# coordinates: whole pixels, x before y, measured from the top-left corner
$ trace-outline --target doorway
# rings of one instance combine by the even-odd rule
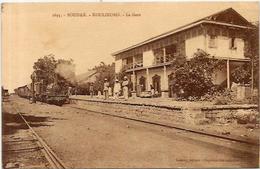
[[[156,74],[156,76],[155,74],[152,78],[152,84],[154,88],[155,94],[157,96],[161,96],[161,77],[160,76]]]

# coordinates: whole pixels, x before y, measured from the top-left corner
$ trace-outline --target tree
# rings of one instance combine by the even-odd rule
[[[174,61],[173,64],[173,76],[174,76],[172,85],[175,90],[175,93],[177,93],[177,96],[187,99],[191,97],[195,98],[199,98],[207,93],[208,93],[212,92],[212,88],[214,87],[212,76],[214,70],[220,68],[221,66],[222,61],[217,60],[213,58],[208,54],[202,50],[198,50],[190,60],[185,59],[181,58]]]
[[[250,67],[248,64],[243,64],[245,65],[237,67],[234,71],[233,71],[231,75],[232,81],[236,82],[235,83],[241,84],[245,85],[243,84],[250,84],[251,80],[251,76]]]
[[[254,82],[254,86],[258,88],[259,84],[259,23],[258,21],[254,23],[253,22],[254,28],[248,35],[251,49],[250,55],[251,54],[250,58],[252,59],[253,63],[251,66],[253,66],[252,71],[253,69],[254,78],[253,76]]]
[[[97,71],[96,79],[93,86],[94,86],[94,90],[97,91],[103,91],[103,87],[105,79],[105,77],[108,81],[111,87],[112,87],[114,83],[115,73],[115,65],[114,63],[110,64],[108,64],[108,65],[103,62],[102,61],[99,65],[94,67],[94,68],[92,69]]]
[[[246,33],[245,50],[245,57],[247,57],[251,59],[251,61],[250,66],[246,67],[243,67],[245,66],[236,69],[234,73],[235,77],[235,79],[240,79],[239,82],[243,84],[248,83],[248,74],[250,74],[251,77],[252,75],[253,72],[253,80],[250,76],[251,82],[252,80],[254,81],[253,85],[256,87],[258,87],[259,75],[259,23],[258,21],[254,23],[251,23],[251,28],[253,29],[248,29]],[[243,78],[246,81],[242,81]],[[252,86],[252,82],[251,83]]]
[[[72,59],[68,60],[61,59],[55,60],[55,55],[51,54],[43,57],[39,59],[35,62],[33,67],[36,74],[36,81],[41,82],[39,81],[43,81],[45,85],[55,84],[54,85],[53,89],[55,89],[55,92],[59,93],[63,93],[67,91],[68,87],[74,85],[76,81],[75,80],[75,66]]]
[[[55,70],[57,62],[55,59],[53,54],[49,54],[51,55],[47,55],[42,58],[39,59],[35,62],[33,67],[36,74],[36,81],[44,80],[47,83],[45,84],[50,84],[54,82],[55,78]]]

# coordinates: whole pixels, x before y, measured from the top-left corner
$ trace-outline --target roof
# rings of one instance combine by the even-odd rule
[[[229,8],[224,10],[213,14],[200,19],[193,22],[177,28],[159,35],[148,39],[144,41],[129,47],[118,51],[111,54],[114,56],[124,52],[128,51],[137,47],[139,47],[148,43],[153,42],[155,41],[176,33],[190,28],[200,24],[203,23],[208,23],[222,25],[235,27],[247,29],[250,28],[252,28],[252,24],[249,22],[242,16],[232,8]],[[229,12],[230,14],[235,15],[240,19],[241,23],[239,24],[238,24],[223,22],[218,21],[217,18],[218,17]]]
[[[81,74],[77,76],[76,75],[77,82],[82,83],[92,82],[93,81],[95,77],[93,76],[97,74],[97,71],[95,70],[89,70],[88,72]]]

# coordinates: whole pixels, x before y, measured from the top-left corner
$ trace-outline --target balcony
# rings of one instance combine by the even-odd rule
[[[123,70],[124,71],[132,69],[137,68],[143,67],[143,61],[138,61],[134,63],[131,63],[123,65],[122,71]]]
[[[153,65],[156,66],[156,65],[160,65],[165,63],[169,63],[173,61],[175,57],[176,59],[177,55],[176,53],[173,54],[169,54],[164,56],[156,57],[155,58]]]
[[[122,70],[123,71],[130,70],[128,69],[133,69],[133,63],[131,63],[123,65]]]
[[[172,54],[169,54],[165,56],[165,61],[166,63],[169,62],[173,61],[175,57],[176,59],[177,55],[176,53]]]
[[[143,67],[143,61],[138,61],[134,63],[134,68],[141,67]]]

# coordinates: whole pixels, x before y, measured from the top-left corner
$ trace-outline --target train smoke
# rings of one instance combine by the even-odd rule
[[[75,75],[75,65],[70,63],[60,63],[56,66],[55,73],[56,73],[63,77],[65,79],[69,81],[73,84],[76,82]]]

